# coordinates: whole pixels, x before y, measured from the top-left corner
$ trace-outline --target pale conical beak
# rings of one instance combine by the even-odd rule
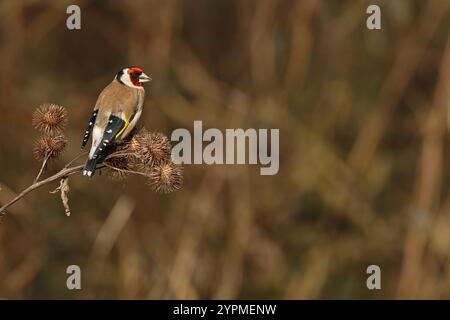
[[[142,73],[139,77],[139,82],[141,82],[142,83],[151,81],[152,79],[144,73]]]

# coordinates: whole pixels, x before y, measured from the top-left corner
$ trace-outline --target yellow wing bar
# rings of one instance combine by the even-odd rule
[[[126,119],[124,119],[125,123],[124,127],[116,134],[115,139],[119,138],[119,137],[125,130],[129,125],[129,121]]]

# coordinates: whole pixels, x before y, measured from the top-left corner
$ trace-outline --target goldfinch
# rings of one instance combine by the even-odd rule
[[[128,67],[119,71],[111,83],[100,93],[93,111],[89,119],[88,124],[81,147],[83,150],[92,133],[92,145],[83,171],[83,175],[91,177],[95,171],[97,163],[102,161],[105,155],[106,148],[113,144],[126,138],[135,126],[141,114],[145,96],[145,91],[142,84],[151,80],[151,78],[145,74],[141,68],[135,67]]]

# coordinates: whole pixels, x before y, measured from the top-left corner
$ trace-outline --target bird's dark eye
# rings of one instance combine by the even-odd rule
[[[140,74],[139,72],[134,72],[130,74],[130,77],[137,78],[139,78]]]

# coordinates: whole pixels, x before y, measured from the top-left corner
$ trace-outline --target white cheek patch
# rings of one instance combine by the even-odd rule
[[[121,80],[125,85],[129,86],[133,86],[133,83],[132,83],[128,74],[123,74],[120,79],[121,79]]]
[[[120,78],[121,82],[122,82],[129,87],[130,87],[138,89],[143,89],[143,87],[141,86],[137,86],[133,84],[128,73],[128,69],[125,69],[124,72]]]

